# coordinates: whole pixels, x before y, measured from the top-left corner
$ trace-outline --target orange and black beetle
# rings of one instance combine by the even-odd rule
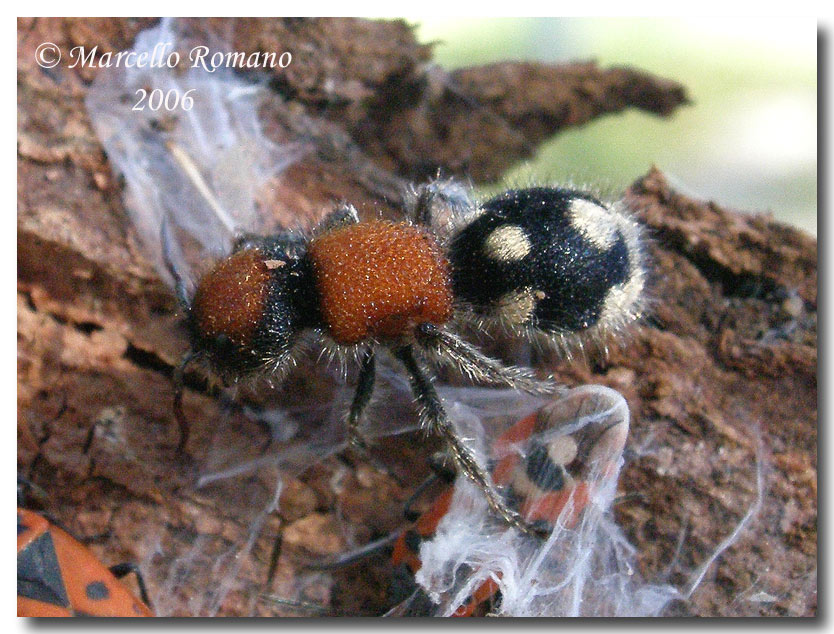
[[[19,508],[17,512],[17,567],[18,589],[17,610],[18,616],[50,617],[65,616],[91,616],[104,617],[153,616],[142,579],[137,575],[143,600],[138,600],[118,578],[136,570],[132,565],[124,564],[108,568],[84,545],[37,513]]]

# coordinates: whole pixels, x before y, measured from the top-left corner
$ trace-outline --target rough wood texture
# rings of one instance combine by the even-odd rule
[[[261,593],[325,604],[342,613],[377,614],[386,607],[387,564],[379,559],[330,575],[302,575],[302,555],[335,553],[346,548],[346,534],[359,543],[399,526],[402,503],[425,470],[426,443],[417,435],[385,444],[387,462],[404,484],[367,466],[328,459],[287,484],[284,494],[284,548],[272,585],[265,584],[279,517],[257,517],[275,474],[266,469],[250,477],[194,489],[194,463],[176,461],[170,396],[172,370],[186,346],[172,294],[145,259],[123,208],[119,187],[91,130],[82,97],[95,70],[41,69],[33,63],[33,50],[42,41],[122,51],[151,20],[18,20],[18,470],[48,493],[48,510],[79,536],[98,536],[92,547],[108,562],[138,560],[149,573],[150,589],[162,613],[281,614],[306,612],[263,599]],[[816,613],[816,304],[816,241],[764,216],[746,215],[677,194],[658,171],[651,171],[625,195],[652,230],[654,316],[604,362],[542,360],[568,382],[602,382],[623,391],[634,414],[629,462],[620,483],[623,491],[641,494],[618,505],[618,517],[640,554],[641,573],[654,580],[672,564],[668,580],[679,585],[732,529],[756,499],[756,455],[761,457],[766,473],[764,505],[753,524],[714,566],[690,601],[673,605],[669,613],[708,615],[811,615]],[[631,106],[666,115],[686,99],[681,86],[628,69],[602,69],[587,63],[556,67],[510,63],[445,74],[430,66],[431,48],[417,43],[405,23],[352,20],[257,20],[212,23],[240,50],[293,50],[294,65],[272,83],[286,101],[264,112],[276,139],[311,138],[317,151],[289,170],[273,194],[277,221],[318,217],[334,199],[350,199],[365,213],[396,208],[404,178],[467,173],[477,182],[492,179],[557,131]],[[233,420],[216,439],[210,423],[221,416],[216,400],[189,390],[186,408],[196,423],[190,451],[198,463],[219,440],[229,454],[258,456],[264,437],[249,423]],[[264,530],[237,562],[223,559],[231,544],[243,544],[260,520]],[[287,389],[319,390],[314,373],[303,367]],[[236,586],[225,595],[217,566],[235,567]],[[170,560],[171,552],[194,555],[192,560]],[[680,554],[674,554],[682,530],[686,530]]]

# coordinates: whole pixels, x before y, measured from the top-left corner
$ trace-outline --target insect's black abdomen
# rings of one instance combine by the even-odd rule
[[[495,319],[512,327],[530,327],[547,333],[562,334],[582,331],[597,326],[613,326],[636,317],[642,300],[643,276],[638,227],[633,221],[585,193],[564,189],[543,187],[508,191],[486,202],[478,216],[453,237],[449,251],[455,296],[481,316]]]

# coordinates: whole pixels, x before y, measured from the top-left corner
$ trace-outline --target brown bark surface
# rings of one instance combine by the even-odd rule
[[[151,594],[165,614],[306,614],[262,595],[313,602],[345,614],[377,614],[385,610],[389,566],[380,558],[332,574],[304,572],[303,556],[330,554],[375,537],[401,526],[401,505],[420,480],[429,448],[422,435],[383,441],[386,460],[396,479],[363,463],[329,458],[288,482],[282,497],[283,516],[257,517],[275,475],[267,467],[246,478],[195,488],[195,469],[219,440],[211,422],[223,416],[216,398],[190,389],[185,403],[194,427],[187,461],[176,460],[171,374],[187,346],[172,293],[145,258],[122,203],[121,189],[92,130],[82,99],[95,70],[58,67],[47,72],[34,64],[33,51],[43,41],[123,51],[152,20],[20,19],[18,31],[18,471],[46,492],[48,512],[90,543],[105,562],[138,561],[148,573]],[[570,383],[604,383],[625,394],[633,415],[628,461],[619,485],[624,493],[638,493],[617,505],[617,517],[639,553],[640,574],[680,585],[732,530],[757,499],[756,460],[764,466],[765,497],[759,515],[715,564],[690,600],[670,605],[669,614],[718,615],[816,615],[817,459],[816,240],[765,216],[750,215],[680,195],[655,169],[632,186],[624,198],[651,229],[653,315],[603,361],[543,359],[537,364]],[[476,182],[490,181],[560,130],[633,106],[665,116],[687,100],[682,86],[628,68],[603,69],[590,62],[555,66],[509,63],[445,73],[430,66],[431,47],[417,43],[406,23],[347,20],[253,20],[193,24],[222,34],[235,50],[293,50],[294,62],[270,85],[284,100],[263,112],[275,140],[310,139],[316,150],[287,171],[271,195],[276,221],[314,220],[337,199],[351,200],[365,215],[397,208],[406,179],[445,174],[467,174]],[[229,454],[259,456],[264,438],[253,424],[233,420],[223,428],[222,445]],[[245,543],[255,524],[263,529],[235,566],[234,587],[215,604],[219,566],[230,545]],[[282,391],[304,390],[330,398],[311,368],[304,366]],[[274,579],[267,585],[271,553],[280,527],[285,541]],[[188,385],[204,388],[196,375]]]

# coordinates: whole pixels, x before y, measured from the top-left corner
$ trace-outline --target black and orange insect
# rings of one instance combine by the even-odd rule
[[[36,512],[17,508],[17,571],[18,587],[17,608],[18,616],[50,617],[81,616],[112,617],[144,617],[153,616],[144,584],[134,565],[122,564],[107,568],[86,546]],[[136,573],[142,599],[138,600],[119,579],[132,572]]]
[[[458,468],[483,491],[493,511],[514,526],[530,532],[531,526],[495,491],[486,469],[478,463],[471,448],[455,431],[436,392],[427,364],[450,365],[477,382],[545,394],[561,389],[550,380],[538,380],[531,372],[487,357],[456,333],[468,323],[478,328],[497,326],[529,340],[548,340],[565,346],[598,339],[641,316],[645,268],[639,225],[617,205],[606,205],[586,192],[550,187],[510,190],[478,205],[463,187],[448,181],[438,181],[416,188],[408,198],[405,221],[360,221],[354,206],[343,205],[327,216],[308,237],[289,231],[266,237],[240,235],[231,254],[202,276],[191,296],[171,266],[185,311],[192,349],[176,374],[175,410],[181,427],[181,449],[187,440],[188,427],[181,406],[183,370],[188,363],[200,358],[228,384],[260,372],[281,376],[300,352],[301,333],[315,332],[325,346],[357,359],[361,370],[346,422],[350,444],[364,449],[359,427],[374,387],[376,348],[383,345],[400,361],[410,380],[423,428],[443,437]],[[163,245],[171,242],[163,224]]]
[[[558,521],[563,528],[570,529],[576,525],[585,509],[606,481],[616,476],[628,432],[627,412],[620,417],[601,415],[586,423],[582,419],[588,412],[577,416],[575,421],[565,421],[563,415],[564,402],[554,401],[521,419],[498,438],[492,448],[491,474],[495,485],[501,487],[511,506],[516,509],[522,519],[548,535]],[[435,537],[438,527],[449,511],[456,490],[449,486],[434,501],[428,510],[419,516],[411,527],[400,533],[394,544],[392,560],[402,580],[403,571],[411,578],[421,569],[420,546]],[[483,616],[500,603],[501,595],[496,573],[486,578],[454,612],[453,616]],[[391,611],[391,615],[420,615],[420,611],[432,606],[418,590]]]

